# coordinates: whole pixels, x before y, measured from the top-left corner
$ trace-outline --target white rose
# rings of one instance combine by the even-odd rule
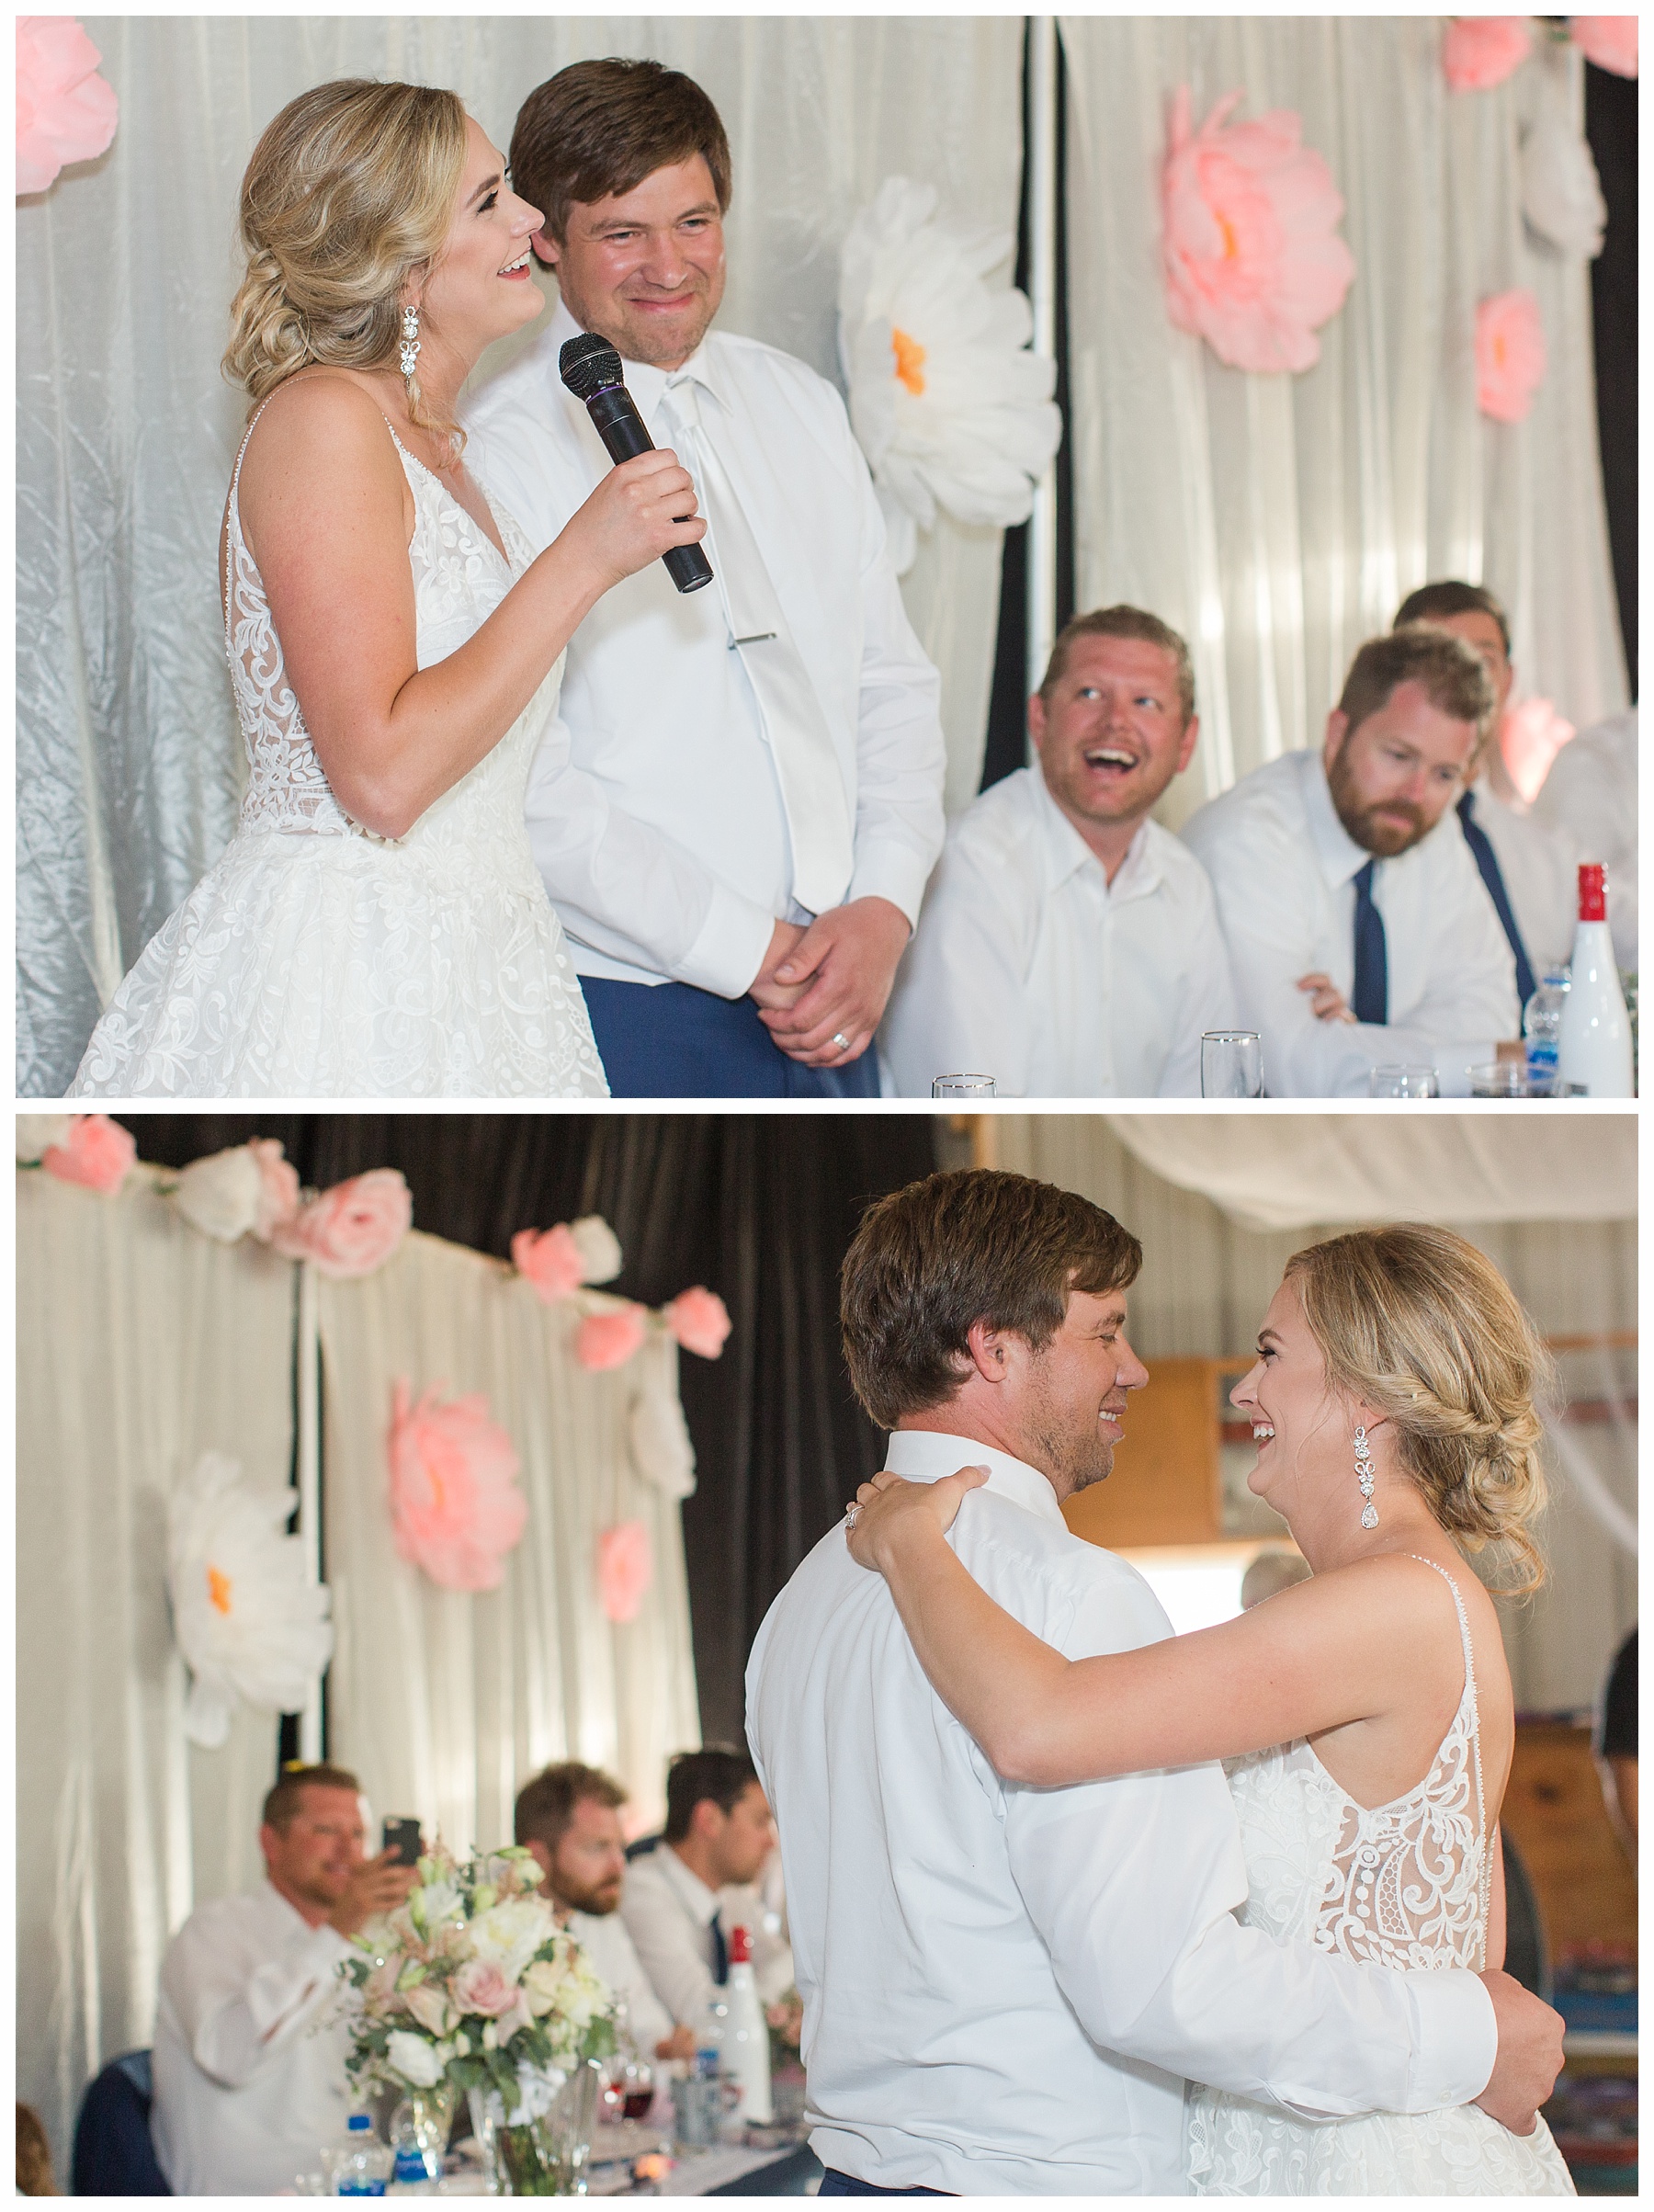
[[[424,2088],[435,2086],[442,2077],[442,2068],[436,2050],[425,2038],[404,2031],[392,2031],[388,2037],[387,2062],[402,2079],[411,2086]]]
[[[614,1231],[601,1216],[583,1217],[570,1224],[570,1233],[582,1260],[584,1281],[589,1284],[600,1284],[612,1280],[620,1274],[623,1264],[622,1252]]]
[[[667,1499],[684,1499],[696,1490],[696,1455],[677,1395],[663,1387],[649,1387],[635,1400],[629,1416],[628,1432],[631,1460],[637,1471]]]
[[[71,1118],[68,1115],[19,1115],[16,1121],[16,1158],[18,1164],[30,1165],[38,1164],[47,1149],[67,1143]]]
[[[517,1983],[536,1953],[555,1931],[555,1918],[549,1906],[536,1897],[504,1900],[478,1915],[470,1923],[469,1933],[474,1957],[497,1964],[507,1981]]]
[[[176,1209],[199,1231],[220,1242],[232,1244],[252,1230],[258,1218],[262,1185],[258,1163],[245,1145],[192,1162],[183,1170],[172,1198]]]

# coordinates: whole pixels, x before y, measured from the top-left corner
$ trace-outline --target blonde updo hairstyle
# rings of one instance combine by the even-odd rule
[[[1498,1269],[1472,1243],[1446,1230],[1424,1225],[1397,1225],[1341,1235],[1295,1254],[1286,1270],[1325,1363],[1328,1383],[1385,1416],[1393,1426],[1399,1461],[1417,1485],[1439,1525],[1471,1552],[1495,1546],[1512,1572],[1501,1586],[1514,1594],[1537,1589],[1546,1569],[1529,1529],[1545,1503],[1546,1483],[1539,1455],[1543,1424],[1537,1403],[1554,1387],[1550,1360],[1535,1331]]]
[[[297,370],[311,364],[373,369],[398,357],[404,289],[410,278],[428,273],[443,253],[451,227],[466,156],[466,113],[459,96],[448,89],[344,79],[317,85],[289,103],[267,126],[253,153],[242,187],[239,232],[248,267],[232,306],[232,337],[221,366],[255,404]],[[416,378],[407,385],[411,418],[440,437],[457,437],[456,425],[425,416]]]

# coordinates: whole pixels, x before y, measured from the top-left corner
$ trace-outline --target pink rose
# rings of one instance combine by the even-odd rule
[[[1638,18],[1634,15],[1602,17],[1575,17],[1569,19],[1570,37],[1588,61],[1603,70],[1634,80],[1638,74]]]
[[[645,1309],[633,1303],[621,1308],[590,1315],[581,1324],[576,1337],[575,1356],[581,1366],[593,1372],[617,1368],[633,1356],[645,1339]]]
[[[666,1317],[673,1334],[682,1347],[704,1358],[714,1359],[719,1357],[733,1325],[721,1298],[699,1286],[682,1292],[666,1309]]]
[[[1526,18],[1492,17],[1452,18],[1444,38],[1442,55],[1444,74],[1450,87],[1455,93],[1492,89],[1508,79],[1527,58],[1532,48],[1532,34]]]
[[[271,1242],[275,1231],[294,1221],[300,1208],[300,1188],[297,1172],[286,1160],[280,1140],[254,1138],[246,1147],[257,1165],[259,1178],[257,1210],[252,1232],[260,1242]]]
[[[647,1526],[641,1520],[631,1520],[603,1531],[598,1537],[598,1584],[606,1616],[613,1623],[627,1623],[636,1618],[652,1578],[652,1560]]]
[[[17,19],[17,191],[18,195],[44,192],[65,164],[87,160],[103,153],[113,140],[119,105],[113,88],[96,74],[102,57],[79,23],[71,17],[19,16]]]
[[[379,1168],[349,1179],[311,1199],[291,1220],[274,1229],[270,1240],[273,1248],[289,1258],[312,1261],[321,1274],[335,1279],[352,1279],[373,1272],[393,1255],[412,1223],[411,1194],[400,1171]]]
[[[510,1438],[489,1416],[487,1401],[480,1393],[442,1404],[434,1390],[411,1405],[408,1382],[397,1380],[389,1445],[391,1505],[397,1551],[443,1587],[474,1592],[498,1589],[504,1578],[505,1557],[520,1539],[527,1516],[527,1502],[515,1482],[520,1461]]]
[[[516,2007],[521,1994],[518,1987],[507,1980],[497,1962],[474,1958],[466,1962],[454,1976],[449,1987],[452,2002],[463,2013],[498,2018]]]
[[[530,1283],[542,1301],[550,1304],[568,1297],[584,1280],[584,1262],[567,1224],[559,1224],[541,1233],[527,1229],[515,1234],[511,1241],[511,1259],[518,1273]]]
[[[1547,698],[1534,698],[1507,711],[1500,730],[1500,744],[1506,766],[1523,799],[1531,803],[1543,784],[1558,753],[1576,734],[1574,726],[1559,714]]]
[[[104,1195],[117,1194],[137,1158],[136,1141],[129,1131],[102,1114],[73,1117],[65,1143],[46,1149],[40,1165],[57,1179],[86,1187]]]
[[[1546,335],[1538,304],[1531,290],[1517,288],[1481,301],[1477,310],[1475,341],[1478,406],[1484,414],[1509,425],[1524,420],[1529,412],[1535,392],[1544,380],[1546,366]]]

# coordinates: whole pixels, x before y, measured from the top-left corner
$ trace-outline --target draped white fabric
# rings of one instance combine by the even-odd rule
[[[1144,1270],[1130,1294],[1132,1344],[1151,1367],[1156,1357],[1241,1356],[1249,1351],[1288,1257],[1306,1243],[1365,1219],[1428,1217],[1441,1197],[1432,1117],[1223,1116],[1162,1117],[1160,1125],[1187,1131],[1175,1182],[1149,1164],[1137,1143],[1136,1117],[1000,1116],[992,1123],[999,1165],[1081,1191],[1120,1219],[1143,1242]],[[1554,1500],[1537,1530],[1550,1577],[1535,1599],[1501,1608],[1520,1710],[1582,1710],[1592,1705],[1617,1644],[1637,1617],[1637,1566],[1620,1540],[1637,1508],[1636,1354],[1606,1341],[1637,1329],[1635,1177],[1628,1175],[1618,1219],[1587,1211],[1573,1192],[1596,1185],[1592,1156],[1629,1117],[1570,1122],[1574,1167],[1560,1154],[1548,1162],[1549,1219],[1508,1196],[1479,1221],[1454,1216],[1454,1224],[1500,1266],[1536,1324],[1548,1337],[1599,1340],[1558,1357],[1562,1399],[1577,1414],[1564,1433],[1590,1466],[1587,1489],[1573,1480],[1574,1452],[1546,1454]],[[1341,1187],[1351,1209],[1267,1230],[1250,1228],[1197,1187],[1193,1156],[1204,1146],[1210,1159],[1206,1188],[1230,1189],[1236,1129],[1279,1129],[1299,1139],[1313,1174],[1314,1144],[1330,1126],[1358,1132],[1410,1126],[1416,1133],[1417,1178],[1410,1192],[1399,1149],[1361,1185],[1354,1173]],[[1596,1510],[1589,1488],[1601,1488],[1619,1510],[1612,1526]],[[1312,1182],[1331,1198],[1334,1185]]]
[[[150,2042],[161,1954],[197,1900],[237,1890],[257,1877],[257,1812],[276,1767],[277,1718],[242,1707],[224,1748],[210,1753],[187,1745],[182,1728],[187,1677],[173,1640],[164,1584],[166,1498],[205,1449],[228,1452],[254,1484],[279,1492],[290,1479],[293,1268],[254,1244],[223,1247],[187,1227],[142,1174],[109,1199],[33,1173],[17,1175],[17,1897],[18,2094],[43,2115],[60,2177],[83,2084],[112,2055]]]
[[[679,1507],[635,1471],[628,1454],[628,1420],[635,1396],[647,1390],[676,1396],[675,1344],[656,1333],[623,1369],[591,1375],[573,1360],[574,1311],[547,1305],[499,1263],[415,1232],[386,1267],[363,1281],[320,1286],[324,1386],[325,1576],[334,1591],[338,1645],[328,1682],[329,1750],[359,1774],[376,1813],[415,1814],[458,1849],[510,1842],[515,1793],[531,1774],[554,1758],[578,1758],[613,1772],[632,1790],[634,1816],[650,1824],[661,1815],[666,1756],[700,1741]],[[497,1592],[477,1595],[440,1589],[396,1553],[387,1505],[386,1441],[396,1379],[450,1397],[480,1390],[518,1451],[529,1519]],[[653,1582],[635,1622],[611,1625],[597,1597],[598,1532],[632,1518],[646,1523],[653,1559]]]
[[[1520,691],[1547,695],[1580,728],[1625,705],[1626,690],[1607,546],[1595,419],[1589,270],[1524,231],[1517,130],[1543,89],[1536,61],[1492,93],[1451,96],[1440,72],[1441,17],[1062,17],[1071,85],[1068,189],[1077,594],[1082,608],[1126,600],[1152,608],[1189,639],[1203,731],[1196,762],[1161,803],[1172,827],[1255,765],[1319,739],[1354,650],[1389,623],[1405,593],[1437,576],[1487,582],[1510,609]],[[1341,312],[1320,330],[1320,363],[1302,375],[1243,375],[1168,321],[1161,261],[1160,178],[1172,93],[1188,85],[1197,124],[1226,92],[1245,89],[1240,120],[1282,106],[1301,114],[1304,142],[1323,155],[1347,206],[1342,231],[1358,272]],[[1525,423],[1504,426],[1478,413],[1472,340],[1477,301],[1519,285],[1538,296],[1549,349],[1549,372]],[[1575,116],[1582,110],[1582,62],[1576,51],[1557,58]]]
[[[244,408],[218,371],[233,279],[238,181],[258,133],[283,103],[312,83],[350,74],[398,75],[455,86],[503,147],[524,93],[575,58],[650,53],[697,76],[719,104],[732,142],[735,180],[724,327],[779,344],[836,380],[837,247],[853,217],[896,172],[939,187],[944,210],[964,224],[1014,228],[1020,178],[1020,17],[86,17],[122,108],[113,149],[17,209],[19,909],[18,1091],[29,1096],[62,1093],[99,1011],[142,947],[224,845],[234,825],[242,772],[215,584],[217,531]],[[903,584],[912,619],[941,670],[953,805],[975,792],[995,641],[1001,532],[963,528],[943,517]]]

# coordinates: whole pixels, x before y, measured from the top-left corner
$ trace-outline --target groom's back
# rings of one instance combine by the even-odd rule
[[[837,1528],[806,1560],[765,1619],[748,1669],[748,1733],[780,1829],[795,1960],[805,2006],[812,2141],[824,2161],[893,2188],[921,2184],[961,2194],[1180,2192],[1181,2082],[1097,2052],[1071,2009],[1020,1885],[1015,1854],[1083,1858],[1092,1788],[1036,1794],[1006,1788],[927,1685],[882,1579],[856,1568]],[[1002,1493],[996,1484],[966,1499],[952,1538],[963,1562],[998,1602],[1048,1640],[1065,1647],[1081,1615],[1087,1649],[1132,1647],[1167,1633],[1164,1616],[1136,1572]],[[1097,1935],[1079,1899],[1081,1946]],[[1099,1640],[1099,1614],[1115,1624]]]

